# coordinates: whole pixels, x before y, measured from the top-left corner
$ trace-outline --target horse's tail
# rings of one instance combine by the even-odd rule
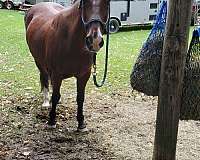
[[[30,13],[29,15],[30,9],[29,9],[25,11],[24,21],[26,30],[27,30],[28,26],[31,21],[33,17],[32,13],[31,15]]]

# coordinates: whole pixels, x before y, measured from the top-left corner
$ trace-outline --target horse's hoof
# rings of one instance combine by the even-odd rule
[[[56,124],[52,125],[51,125],[47,122],[45,126],[46,129],[56,129]]]
[[[46,128],[47,129],[56,129],[56,125],[48,125],[47,123]]]
[[[83,128],[77,128],[77,132],[84,133],[90,132],[89,131],[87,128],[87,127]]]
[[[44,102],[42,105],[43,108],[49,108],[50,107],[50,103],[48,102]]]

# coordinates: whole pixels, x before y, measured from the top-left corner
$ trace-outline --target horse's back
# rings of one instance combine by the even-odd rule
[[[39,3],[35,5],[28,10],[25,15],[25,23],[26,29],[27,29],[29,25],[33,20],[40,21],[41,21],[41,25],[43,24],[57,14],[62,10],[65,8],[59,4],[50,2],[42,2],[40,3]]]

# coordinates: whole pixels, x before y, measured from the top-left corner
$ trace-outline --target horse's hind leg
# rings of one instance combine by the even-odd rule
[[[49,107],[50,106],[49,99],[49,87],[48,74],[44,72],[40,72],[40,78],[41,86],[41,90],[43,93],[43,102],[42,107]]]
[[[85,76],[81,77],[77,77],[77,102],[78,106],[77,113],[78,129],[78,131],[82,132],[87,131],[86,125],[84,121],[83,109],[83,105],[85,97],[85,88],[88,80],[90,76],[90,73],[86,74]]]
[[[41,90],[43,93],[43,102],[42,107],[48,107],[50,106],[49,99],[49,80],[48,73],[39,65],[40,64],[36,62],[36,64],[40,72],[40,76]]]

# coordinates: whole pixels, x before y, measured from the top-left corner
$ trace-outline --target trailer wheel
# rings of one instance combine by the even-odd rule
[[[9,10],[13,9],[14,7],[13,3],[9,1],[6,3],[6,8]]]
[[[119,22],[115,19],[110,19],[110,24],[109,28],[110,26],[109,30],[110,28],[110,33],[114,33],[118,32],[119,28]]]
[[[20,4],[19,6],[19,10],[23,10],[23,4]]]
[[[0,1],[0,9],[3,9],[4,5],[2,4],[4,3]]]

